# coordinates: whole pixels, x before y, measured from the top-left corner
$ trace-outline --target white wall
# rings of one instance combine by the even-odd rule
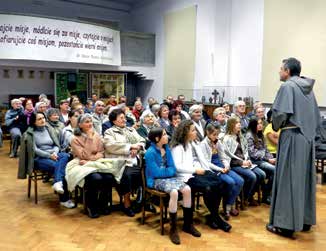
[[[49,94],[54,94],[54,80],[50,78],[50,73],[48,70],[39,68],[14,67],[4,67],[0,66],[0,106],[4,103],[8,103],[8,99],[10,94],[34,94],[38,95],[42,93]],[[24,78],[18,78],[18,74],[17,70],[24,70]],[[4,78],[3,70],[8,68],[9,72],[9,78]],[[29,78],[29,71],[34,69],[34,78],[32,79]],[[44,78],[41,80],[39,70],[44,71]]]
[[[188,7],[192,5],[197,5],[196,58],[195,68],[194,89],[201,89],[208,86],[253,86],[256,90],[260,84],[262,49],[263,25],[263,0],[180,0],[176,1],[170,0],[154,1],[150,4],[144,7],[132,12],[132,22],[136,30],[142,32],[156,33],[156,78],[152,88],[146,96],[153,96],[161,100],[163,91],[164,41],[164,35],[163,18],[165,13]]]

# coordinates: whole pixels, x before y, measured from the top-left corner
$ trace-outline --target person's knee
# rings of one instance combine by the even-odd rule
[[[181,191],[184,197],[185,196],[190,196],[191,194],[191,190],[190,185],[189,187],[188,185],[184,187]]]
[[[172,199],[175,201],[179,200],[178,199],[178,191],[175,189],[173,189],[170,193],[171,200]]]

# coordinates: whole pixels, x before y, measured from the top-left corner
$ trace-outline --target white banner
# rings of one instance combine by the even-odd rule
[[[82,23],[54,19],[25,16],[0,14],[0,59],[19,59],[66,62],[100,64],[113,65],[117,66],[121,65],[120,36],[120,32],[107,28],[99,26]]]

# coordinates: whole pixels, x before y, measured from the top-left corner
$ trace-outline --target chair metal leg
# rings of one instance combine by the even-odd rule
[[[244,192],[242,188],[240,195],[241,195],[240,205],[240,209],[243,210],[244,210],[245,206],[244,205]]]
[[[29,175],[28,180],[28,192],[27,190],[28,194],[27,192],[28,198],[30,198],[31,190],[31,178]]]
[[[37,183],[37,177],[34,177],[34,181],[33,179],[34,183],[34,188],[35,200],[35,204],[38,204],[38,192],[37,188],[38,190]]]
[[[142,209],[142,213],[141,224],[144,225],[145,223],[145,211],[146,197],[146,193],[144,188],[143,194]]]
[[[163,205],[164,207],[163,199],[164,198],[160,197],[160,223],[161,231],[161,235],[164,235],[164,229],[163,214]]]
[[[258,187],[258,204],[261,205],[261,199],[262,201],[261,196],[262,198],[261,193],[262,195],[261,183]]]

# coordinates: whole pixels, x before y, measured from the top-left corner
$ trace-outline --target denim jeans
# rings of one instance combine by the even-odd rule
[[[58,153],[58,160],[56,161],[53,160],[48,158],[36,157],[34,161],[35,165],[35,168],[44,171],[55,174],[54,175],[54,183],[61,181],[64,179],[66,166],[69,158],[69,154],[65,153]]]
[[[262,169],[266,174],[266,178],[268,179],[267,184],[263,183],[262,187],[263,193],[263,197],[266,197],[270,195],[272,188],[274,176],[275,170],[275,165],[273,165],[266,161],[255,161],[254,163],[258,165],[260,169]]]
[[[228,205],[232,205],[234,204],[237,197],[240,193],[244,183],[244,179],[234,171],[230,170],[227,174],[220,173],[219,177],[232,188],[230,192],[226,199],[226,204]]]
[[[232,167],[232,170],[236,172],[238,174],[244,179],[244,184],[243,188],[244,194],[244,199],[247,200],[254,194],[254,188],[257,182],[257,178],[255,173],[251,170],[240,166],[235,166],[237,167]]]

